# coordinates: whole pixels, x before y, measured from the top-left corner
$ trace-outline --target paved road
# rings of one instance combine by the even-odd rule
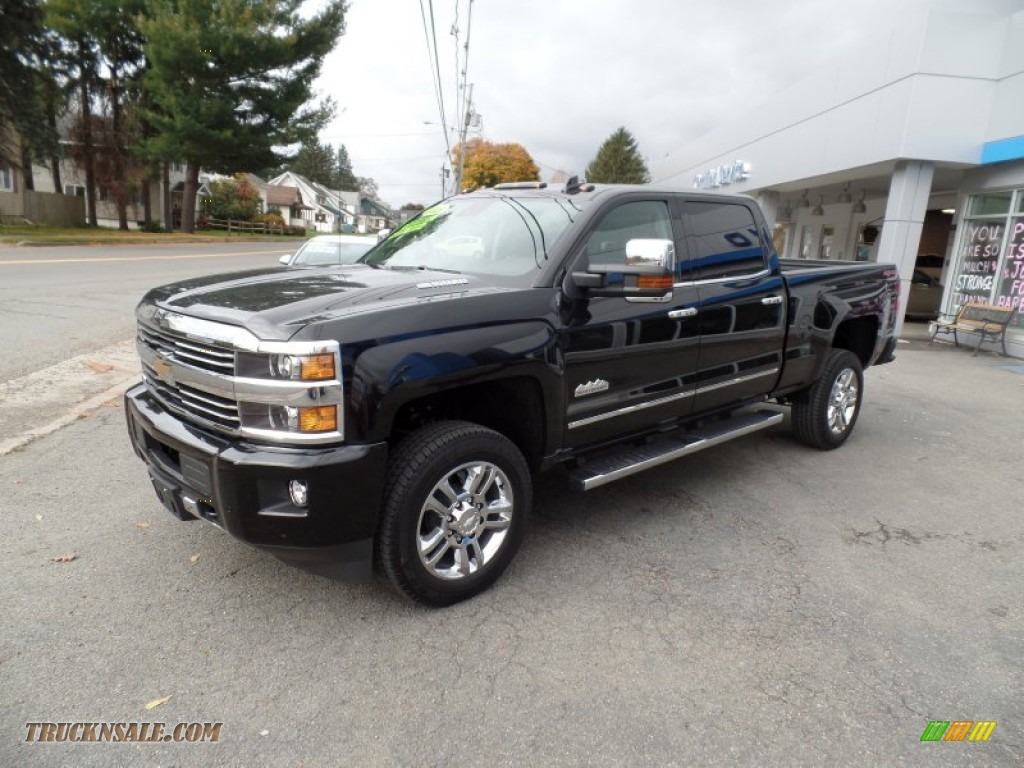
[[[178,523],[162,511],[129,447],[117,403],[0,459],[0,563],[0,765],[474,766],[869,765],[1020,765],[1024,759],[1024,589],[1024,521],[1018,505],[1023,379],[999,358],[917,343],[900,345],[898,363],[868,372],[868,405],[851,441],[837,452],[819,453],[797,445],[781,427],[580,496],[565,490],[558,475],[539,481],[531,530],[516,562],[491,592],[448,610],[431,611],[408,605],[382,584],[347,587],[294,571],[201,523]],[[23,744],[27,721],[119,721],[224,721],[220,744]],[[997,720],[989,743],[920,743],[928,720]],[[168,702],[147,713],[145,703],[167,696]],[[73,562],[52,561],[74,551]]]
[[[0,247],[0,362],[0,382],[24,376],[36,370],[130,337],[134,328],[133,308],[148,288],[198,275],[275,265],[278,256],[296,247],[295,240],[282,243],[240,243],[180,245],[25,247]]]

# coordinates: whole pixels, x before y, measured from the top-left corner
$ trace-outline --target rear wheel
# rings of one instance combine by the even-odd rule
[[[830,450],[839,447],[850,436],[859,414],[863,390],[863,372],[859,358],[848,350],[832,349],[820,377],[815,383],[794,398],[792,410],[792,421],[794,432],[798,440],[821,450]]]
[[[380,561],[390,581],[408,598],[427,605],[444,606],[469,598],[490,587],[510,563],[523,538],[532,495],[530,472],[519,449],[501,434],[473,423],[449,421],[425,426],[400,443],[390,462],[378,543]]]

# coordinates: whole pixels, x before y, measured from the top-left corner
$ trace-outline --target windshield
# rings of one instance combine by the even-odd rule
[[[547,258],[548,251],[581,210],[573,200],[562,198],[471,197],[450,199],[433,206],[400,228],[375,248],[364,262],[372,266],[388,268],[420,268],[441,271],[497,276],[522,276],[538,270]]]
[[[297,254],[291,265],[344,265],[356,263],[375,243],[369,239],[365,242],[345,242],[337,240],[318,240],[310,240]]]

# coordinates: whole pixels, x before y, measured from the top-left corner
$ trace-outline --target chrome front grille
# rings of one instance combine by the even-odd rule
[[[138,328],[138,339],[166,359],[175,359],[184,364],[214,372],[229,375],[234,374],[235,362],[234,351],[228,347],[211,342],[197,340],[180,336],[163,330],[140,324]]]
[[[236,432],[241,427],[238,404],[234,399],[195,385],[205,382],[225,382],[230,380],[214,378],[233,376],[235,369],[235,353],[224,344],[186,336],[140,323],[137,329],[137,342],[142,362],[143,379],[152,394],[162,401],[166,407],[203,424],[229,432]],[[190,383],[185,383],[171,373],[172,363],[197,371],[190,378]],[[221,383],[220,390],[230,392],[230,383]]]
[[[234,431],[240,427],[240,421],[237,402],[181,383],[172,383],[162,379],[150,365],[143,363],[143,379],[151,391],[165,403],[168,407],[211,424]]]
[[[200,426],[224,433],[269,443],[312,445],[336,443],[344,441],[342,404],[344,399],[339,342],[335,341],[263,340],[239,326],[184,315],[144,302],[139,306],[136,345],[142,365],[143,382],[153,399],[160,402],[166,410]],[[267,363],[274,355],[303,357],[333,355],[335,376],[330,379],[291,379],[272,370]],[[334,428],[304,431],[298,417],[302,408],[336,407]]]

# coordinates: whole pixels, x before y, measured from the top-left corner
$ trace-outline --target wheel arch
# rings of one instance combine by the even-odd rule
[[[395,406],[386,423],[378,423],[377,428],[385,432],[388,440],[394,443],[428,423],[445,420],[455,420],[475,423],[500,433],[513,442],[523,455],[532,471],[536,471],[541,465],[548,439],[544,390],[539,380],[527,374],[488,381],[462,385],[408,399]]]
[[[863,367],[868,368],[877,343],[879,327],[879,318],[873,314],[856,317],[849,317],[840,322],[835,331],[832,341],[832,348],[848,350],[858,357]]]

